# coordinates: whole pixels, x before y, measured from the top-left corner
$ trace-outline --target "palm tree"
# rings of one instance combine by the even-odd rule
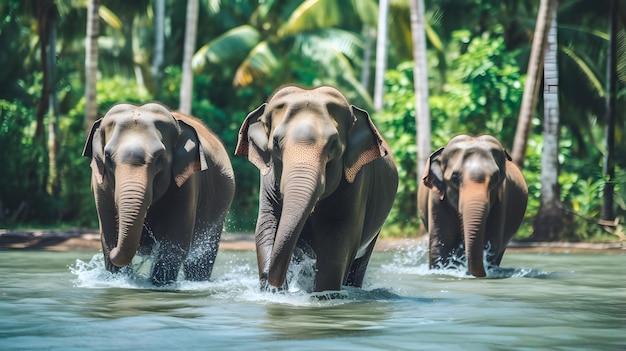
[[[198,0],[188,0],[187,4],[186,21],[182,68],[182,76],[180,92],[180,104],[179,108],[182,113],[186,114],[190,114],[193,95],[193,82],[192,59],[195,49],[198,18],[198,13],[199,5]]]
[[[424,4],[423,0],[411,0],[411,28],[413,41],[414,71],[415,102],[416,118],[417,162],[417,181],[419,182],[425,168],[426,162],[431,150],[431,141],[430,134],[431,130],[430,117],[430,112],[428,100],[429,95],[428,90],[428,80],[426,54],[425,20],[424,13]]]
[[[548,31],[550,27],[550,17],[556,5],[556,0],[541,0],[537,17],[535,32],[533,38],[530,58],[527,73],[527,78],[524,90],[512,152],[512,159],[521,169],[523,166],[527,143],[530,133],[532,118],[534,114],[537,100],[537,93],[540,87],[543,64]]]
[[[558,90],[559,84],[557,58],[557,0],[554,1],[551,13],[550,27],[547,37],[544,62],[544,84],[543,147],[541,158],[541,190],[540,207],[534,221],[534,231],[530,239],[538,241],[552,241],[566,239],[569,233],[568,223],[572,220],[564,212],[560,197],[558,178],[559,173],[558,148],[560,130],[559,115],[559,97]]]
[[[87,10],[87,27],[85,51],[86,52],[85,65],[86,76],[85,89],[85,122],[86,134],[88,135],[92,125],[97,119],[96,89],[98,62],[98,46],[97,44],[99,32],[99,17],[98,12],[100,4],[100,0],[89,0]]]
[[[37,23],[37,31],[39,39],[39,49],[41,66],[43,74],[41,97],[39,100],[36,118],[35,143],[39,146],[41,150],[45,150],[44,123],[45,116],[47,113],[47,140],[48,162],[48,173],[46,183],[46,190],[49,195],[54,195],[58,190],[57,165],[58,142],[56,137],[57,133],[58,102],[56,84],[56,31],[58,15],[57,6],[53,0],[35,2],[35,8]]]
[[[616,0],[610,0],[609,11],[609,40],[607,60],[606,119],[607,124],[605,131],[606,153],[604,158],[603,173],[607,179],[604,188],[604,198],[601,215],[604,220],[614,220],[613,198],[615,175],[615,159],[614,161],[615,141],[616,107],[617,67],[617,16],[618,8]]]
[[[375,82],[374,93],[374,109],[378,111],[382,110],[384,101],[383,102],[384,90],[384,77],[386,69],[387,57],[387,38],[388,22],[389,0],[380,0],[379,4],[378,19],[378,28],[377,35],[376,56]]]
[[[305,0],[296,6],[293,0],[263,2],[259,4],[247,23],[232,28],[204,45],[194,54],[193,65],[195,72],[213,69],[223,70],[225,65],[236,63],[233,86],[237,88],[246,87],[255,87],[259,89],[259,94],[265,96],[267,86],[274,87],[287,82],[309,85],[332,84],[343,90],[353,102],[367,108],[372,106],[371,98],[365,89],[356,78],[358,74],[355,68],[361,65],[362,40],[360,34],[363,24],[375,24],[376,3],[372,0],[361,1],[317,0]],[[294,8],[292,12],[283,15],[283,9]]]
[[[165,16],[165,0],[155,0],[154,8],[155,7],[154,23],[155,31],[155,46],[153,54],[153,60],[151,69],[152,77],[152,83],[157,93],[159,92],[160,88],[161,69],[164,61],[164,38]]]

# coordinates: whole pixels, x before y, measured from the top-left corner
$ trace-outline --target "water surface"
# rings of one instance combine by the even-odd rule
[[[300,279],[309,269],[306,262],[290,273],[290,292],[279,293],[259,292],[255,254],[251,251],[223,251],[219,253],[211,282],[178,282],[165,288],[154,288],[148,282],[149,260],[135,260],[133,271],[118,275],[109,274],[104,268],[100,252],[1,251],[0,256],[0,350],[289,350],[438,350],[450,348],[468,350],[521,350],[542,349],[577,350],[623,350],[626,343],[626,255],[544,254],[506,253],[500,269],[489,270],[487,280],[468,277],[463,270],[430,271],[427,267],[425,249],[417,247],[401,252],[374,252],[363,289],[347,288],[330,300],[330,294],[308,294]]]

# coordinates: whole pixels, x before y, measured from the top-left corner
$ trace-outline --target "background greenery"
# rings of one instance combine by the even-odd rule
[[[295,83],[307,86],[330,84],[339,87],[353,103],[371,111],[375,122],[392,147],[400,170],[400,187],[384,235],[417,236],[421,227],[416,208],[417,173],[416,168],[415,115],[408,1],[391,0],[384,110],[372,112],[372,81],[362,81],[364,72],[373,73],[374,57],[367,61],[368,35],[375,28],[377,1],[319,1],[334,6],[300,17],[293,15],[303,0],[248,1],[201,0],[198,31],[192,111],[218,134],[229,151],[234,151],[238,128],[248,112],[260,105],[280,84]],[[38,5],[38,1],[0,0],[0,118],[0,227],[39,226],[53,227],[64,226],[97,227],[97,219],[89,184],[89,161],[81,155],[84,142],[84,47],[86,12],[85,1],[69,0],[50,1],[58,8],[56,90],[59,98],[58,141],[60,147],[57,157],[59,186],[51,190],[47,185],[49,175],[46,134],[39,130],[37,107],[42,95],[42,74],[38,32]],[[538,2],[529,0],[490,1],[427,0],[426,5],[432,147],[436,150],[456,134],[494,134],[510,151],[517,122]],[[561,196],[565,210],[574,213],[577,229],[568,240],[603,240],[613,236],[597,224],[603,193],[604,113],[608,2],[600,0],[568,0],[559,4],[559,67],[561,100],[560,173]],[[99,73],[97,89],[98,114],[103,115],[114,103],[159,101],[174,109],[178,107],[184,25],[185,2],[166,0],[166,49],[160,82],[152,81],[149,71],[154,48],[153,1],[138,1],[104,0],[101,4],[117,16],[122,24],[101,23]],[[231,157],[237,180],[236,198],[226,227],[230,231],[254,231],[258,197],[258,172],[245,157]],[[523,170],[531,192],[525,223],[516,238],[523,239],[532,233],[532,220],[540,206],[541,105],[540,101]],[[626,213],[626,143],[624,139],[624,74],[619,77],[617,148],[616,214],[623,224]],[[260,60],[249,60],[254,48],[267,48]],[[136,70],[143,72],[144,84],[138,84]],[[249,73],[248,81],[241,79],[241,72]],[[623,25],[619,42],[623,52]]]

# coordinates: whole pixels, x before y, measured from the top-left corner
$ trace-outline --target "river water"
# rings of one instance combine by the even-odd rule
[[[306,276],[310,263],[305,262],[290,273],[291,291],[281,293],[259,292],[254,251],[223,251],[219,253],[211,282],[179,282],[164,288],[154,288],[147,282],[148,261],[135,258],[133,271],[113,276],[105,271],[100,252],[0,251],[0,350],[366,350],[624,350],[626,346],[626,255],[506,253],[500,269],[490,269],[486,280],[469,277],[461,270],[432,271],[427,268],[427,256],[424,247],[414,247],[403,251],[374,253],[362,289],[346,288],[337,296],[304,293],[297,277]]]

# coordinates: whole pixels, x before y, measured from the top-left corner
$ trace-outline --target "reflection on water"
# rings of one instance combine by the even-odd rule
[[[311,262],[304,262],[289,273],[290,291],[278,293],[260,292],[257,276],[256,258],[253,252],[220,252],[211,282],[179,282],[155,289],[148,281],[150,261],[138,260],[124,274],[111,274],[105,270],[101,254],[80,252],[0,251],[0,350],[43,349],[105,350],[116,349],[227,349],[248,350],[271,349],[439,349],[447,347],[469,349],[617,349],[626,344],[626,280],[622,271],[626,264],[626,255],[540,254],[506,254],[501,268],[490,267],[487,280],[468,276],[464,267],[428,270],[426,250],[421,246],[398,252],[375,252],[362,289],[346,287],[341,292],[307,294],[302,277],[310,273]]]

